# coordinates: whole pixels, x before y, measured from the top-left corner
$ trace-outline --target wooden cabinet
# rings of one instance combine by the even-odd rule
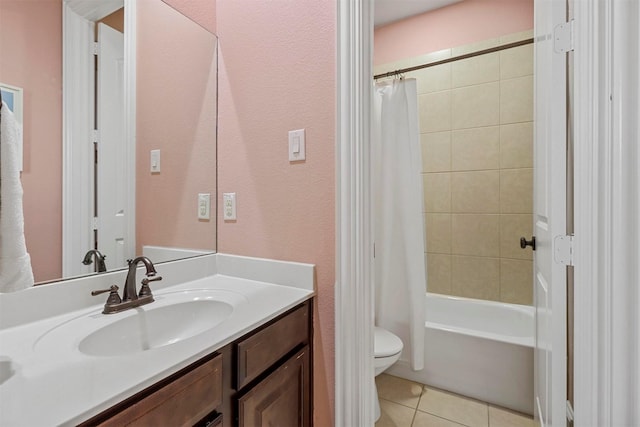
[[[306,303],[293,310],[247,337],[238,341],[236,345],[236,400],[237,426],[242,427],[266,426],[305,427],[311,425],[311,372],[310,339],[311,335],[310,304]]]
[[[311,425],[310,412],[310,378],[309,347],[305,346],[302,350],[296,353],[267,377],[238,399],[238,427],[267,426],[298,426],[302,427]]]
[[[192,426],[211,414],[222,404],[223,397],[222,390],[222,354],[215,353],[206,357],[162,381],[152,386],[84,423],[81,425],[110,427],[127,426]]]
[[[311,426],[312,355],[311,302],[307,301],[210,355],[81,424],[81,426],[143,426],[252,427],[265,426],[304,427]]]
[[[249,337],[238,340],[237,345],[237,389],[241,389],[268,369],[298,346],[307,343],[309,339],[309,309],[308,305],[303,305],[283,317],[254,333]]]

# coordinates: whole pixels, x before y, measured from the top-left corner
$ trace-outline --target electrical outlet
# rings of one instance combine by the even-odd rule
[[[236,193],[223,193],[223,220],[237,220],[236,213]]]
[[[210,193],[198,193],[198,219],[203,219],[210,220]]]

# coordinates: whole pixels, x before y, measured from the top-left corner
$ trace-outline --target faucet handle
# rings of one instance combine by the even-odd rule
[[[148,276],[143,279],[142,279],[141,283],[142,285],[138,296],[140,297],[151,296],[152,298],[152,293],[148,284],[151,282],[156,281],[162,280],[162,276],[156,276],[150,277]]]
[[[92,291],[90,295],[95,296],[106,292],[110,293],[104,307],[108,306],[121,303],[121,299],[118,293],[119,287],[116,285],[112,285],[109,289],[97,290]]]
[[[143,278],[141,282],[143,285],[147,284],[151,282],[163,280],[161,276],[148,276],[144,278]]]

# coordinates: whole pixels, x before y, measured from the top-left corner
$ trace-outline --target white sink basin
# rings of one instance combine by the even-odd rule
[[[15,373],[15,368],[14,364],[11,359],[5,356],[0,356],[0,385],[12,377]]]
[[[232,315],[235,307],[246,301],[245,297],[235,292],[219,290],[186,290],[157,295],[154,302],[115,314],[103,314],[94,310],[76,317],[49,330],[34,343],[35,348],[59,353],[76,350],[85,355],[103,357],[126,356],[174,344],[206,332],[219,326]]]
[[[134,314],[128,317],[120,319],[97,330],[80,341],[78,348],[83,353],[94,356],[117,356],[135,353],[172,344],[197,335],[216,326],[229,317],[233,311],[233,307],[229,303],[213,300],[194,300],[154,308],[152,303],[132,310]]]

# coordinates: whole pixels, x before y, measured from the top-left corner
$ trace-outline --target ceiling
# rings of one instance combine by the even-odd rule
[[[375,0],[375,19],[374,24],[376,27],[388,24],[408,17],[426,12],[456,3],[463,0]]]

